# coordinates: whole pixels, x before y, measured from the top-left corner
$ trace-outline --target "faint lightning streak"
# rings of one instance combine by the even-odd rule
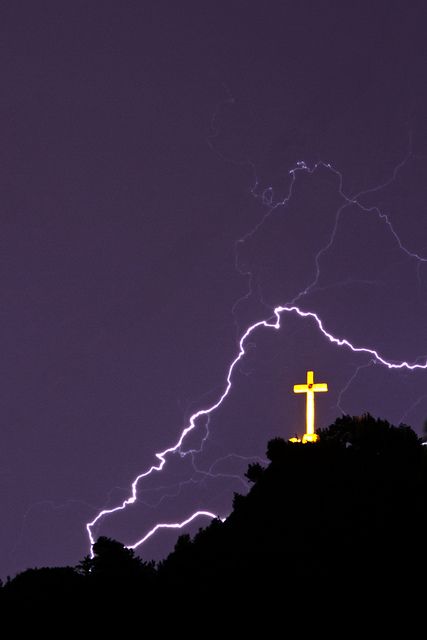
[[[194,455],[193,452],[191,456],[193,469],[199,474],[207,478],[211,478],[215,479],[220,478],[227,478],[237,480],[246,489],[248,488],[249,484],[241,475],[223,472],[214,473],[213,470],[215,466],[227,460],[234,458],[247,462],[252,463],[255,461],[261,462],[266,465],[269,462],[257,456],[244,456],[233,453],[228,454],[214,461],[207,470],[202,469],[196,466]]]
[[[411,147],[408,152],[401,162],[395,167],[390,178],[385,182],[377,186],[358,192],[355,196],[350,196],[345,193],[343,189],[343,178],[342,173],[333,167],[330,163],[320,162],[316,163],[312,169],[308,168],[305,163],[301,163],[301,168],[307,171],[311,174],[320,167],[330,171],[337,176],[339,182],[338,189],[339,195],[343,198],[344,202],[338,209],[336,213],[334,225],[329,239],[325,246],[320,249],[315,257],[315,265],[316,271],[315,276],[311,283],[302,291],[297,294],[291,302],[295,303],[301,298],[311,292],[318,282],[320,277],[320,259],[331,248],[334,243],[338,229],[341,215],[346,208],[352,206],[356,206],[365,213],[375,213],[379,219],[385,223],[396,242],[400,250],[404,252],[409,258],[417,260],[418,265],[427,262],[427,257],[422,256],[417,253],[410,250],[403,244],[388,215],[375,205],[371,206],[364,205],[360,202],[360,198],[369,194],[382,190],[394,182],[398,173],[406,164],[412,156]]]
[[[257,199],[261,199],[263,205],[268,205],[267,211],[256,224],[235,242],[235,270],[242,276],[247,278],[248,283],[246,293],[237,299],[232,307],[231,314],[233,316],[237,334],[240,329],[237,320],[237,309],[244,301],[249,299],[253,292],[253,272],[249,269],[244,269],[239,263],[239,247],[243,246],[265,223],[278,207],[285,207],[292,198],[294,187],[296,181],[297,173],[303,171],[311,174],[315,172],[318,166],[316,164],[311,170],[304,161],[299,161],[293,169],[288,172],[291,178],[288,190],[283,199],[274,203],[272,201],[272,188],[268,187],[262,192],[261,197],[257,192],[258,180],[256,176],[255,166],[250,161],[255,177],[254,185],[251,190],[252,195]],[[272,309],[263,300],[260,294],[260,300],[265,307]],[[265,193],[271,194],[271,199],[266,200]]]
[[[362,369],[369,368],[374,364],[375,364],[375,360],[371,360],[366,364],[358,366],[355,371],[344,386],[339,393],[336,404],[336,407],[340,410],[343,415],[345,412],[341,405],[342,400],[342,396],[346,393],[351,385],[355,380]]]
[[[242,461],[249,462],[257,461],[266,464],[269,462],[257,456],[245,456],[234,453],[230,453],[217,459],[210,465],[208,469],[202,469],[196,466],[195,455],[202,453],[204,446],[208,439],[210,434],[209,429],[210,416],[208,414],[205,426],[206,432],[201,441],[200,447],[197,449],[190,449],[186,451],[180,451],[181,457],[191,456],[191,463],[193,468],[196,473],[207,478],[217,479],[218,478],[227,478],[236,480],[242,484],[245,489],[247,489],[249,485],[241,475],[223,472],[215,473],[213,471],[214,467],[222,462],[234,458]]]
[[[257,192],[258,181],[255,176],[255,186],[250,190],[254,197],[261,200],[264,205],[268,205],[268,210],[254,226],[235,242],[235,268],[238,273],[248,279],[248,287],[246,292],[233,304],[232,311],[236,328],[238,327],[236,317],[237,308],[253,294],[253,272],[249,269],[244,269],[239,263],[239,247],[243,246],[251,237],[255,235],[277,208],[286,207],[292,197],[298,172],[303,172],[312,175],[321,168],[335,175],[338,180],[338,192],[344,202],[337,210],[333,227],[328,241],[317,253],[314,259],[315,265],[315,276],[311,282],[291,300],[291,304],[295,304],[303,297],[308,295],[318,284],[320,276],[320,261],[323,255],[329,251],[334,243],[343,211],[350,206],[355,206],[365,213],[374,213],[386,225],[401,251],[405,253],[409,258],[414,259],[420,264],[427,262],[427,257],[421,255],[408,249],[402,242],[388,215],[377,206],[368,206],[361,203],[360,198],[369,194],[377,192],[392,184],[395,180],[399,172],[407,163],[412,156],[410,135],[409,149],[406,155],[394,168],[390,177],[382,184],[360,191],[353,196],[346,194],[344,190],[342,173],[330,163],[320,161],[310,167],[303,161],[297,162],[295,167],[288,172],[291,177],[289,188],[283,199],[273,203],[271,199],[267,199],[265,194],[272,191],[271,187],[264,189],[260,196]],[[263,305],[268,306],[264,301]],[[253,169],[253,163],[250,163]]]
[[[424,394],[416,400],[402,415],[399,420],[399,424],[402,424],[403,422],[406,418],[423,400],[427,398],[427,394]]]
[[[61,503],[57,503],[53,500],[41,500],[29,505],[23,515],[20,528],[15,538],[14,543],[10,551],[10,555],[14,555],[21,544],[23,542],[25,529],[28,521],[32,512],[40,509],[41,508],[48,507],[54,511],[66,510],[72,505],[83,506],[94,511],[95,506],[79,499],[70,498]]]
[[[394,362],[385,359],[375,350],[368,347],[361,347],[355,346],[346,339],[335,337],[325,329],[322,320],[315,312],[301,310],[298,306],[278,306],[273,310],[276,321],[264,320],[259,321],[250,326],[240,338],[238,354],[232,362],[228,370],[226,387],[219,399],[208,408],[201,409],[190,417],[189,425],[183,429],[179,438],[175,445],[155,454],[160,463],[152,466],[145,472],[138,475],[131,485],[132,489],[130,497],[124,500],[122,504],[114,508],[101,510],[92,521],[86,524],[86,528],[91,546],[91,554],[93,554],[93,545],[95,541],[93,536],[92,529],[96,523],[106,516],[124,509],[128,506],[135,503],[137,499],[137,486],[140,480],[156,471],[161,471],[166,463],[167,454],[177,452],[188,434],[196,428],[196,422],[199,417],[209,415],[219,407],[228,395],[232,386],[232,374],[237,364],[245,354],[245,342],[252,333],[260,327],[276,329],[281,329],[281,313],[296,313],[300,318],[309,318],[313,320],[321,332],[332,344],[350,349],[353,353],[365,353],[374,357],[376,361],[391,369],[406,369],[410,370],[427,369],[427,360],[423,363]],[[140,545],[159,529],[163,527],[180,529],[200,515],[205,515],[214,518],[218,516],[205,511],[198,511],[187,520],[182,523],[158,524],[144,537],[130,548]]]

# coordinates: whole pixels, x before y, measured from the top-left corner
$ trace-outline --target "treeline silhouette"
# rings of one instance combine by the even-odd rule
[[[343,416],[328,428],[318,431],[321,440],[314,444],[292,444],[280,438],[270,441],[267,448],[268,466],[250,464],[246,475],[253,485],[247,495],[234,494],[232,512],[225,522],[216,519],[192,537],[181,534],[172,553],[160,563],[144,561],[117,541],[101,536],[94,546],[94,558],[87,556],[75,567],[28,569],[5,583],[0,590],[0,603],[52,605],[59,602],[83,604],[98,602],[117,611],[143,601],[145,608],[156,602],[212,601],[226,603],[229,599],[244,596],[248,602],[272,599],[310,608],[315,601],[334,603],[345,594],[354,612],[371,593],[409,594],[426,576],[426,561],[423,547],[427,531],[427,449],[413,430],[405,424],[397,427],[367,414],[361,417]]]

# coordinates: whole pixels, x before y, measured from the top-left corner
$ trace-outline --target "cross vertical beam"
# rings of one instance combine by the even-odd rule
[[[328,387],[326,383],[314,383],[314,371],[307,371],[307,379],[306,384],[302,384],[294,385],[294,393],[306,393],[306,431],[302,440],[304,442],[314,442],[319,439],[315,432],[315,409],[314,394],[317,392],[328,392]]]

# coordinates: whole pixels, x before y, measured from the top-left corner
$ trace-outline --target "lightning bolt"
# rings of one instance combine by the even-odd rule
[[[261,301],[269,310],[269,317],[251,324],[237,340],[238,349],[237,354],[229,366],[223,391],[214,403],[198,410],[190,416],[187,426],[182,430],[175,444],[154,454],[158,462],[140,474],[133,480],[129,497],[116,507],[103,509],[86,526],[92,556],[95,541],[94,528],[105,518],[113,514],[124,510],[138,500],[138,484],[152,474],[161,472],[166,464],[168,456],[178,454],[182,457],[191,454],[195,471],[200,472],[194,466],[194,454],[200,452],[209,434],[209,418],[223,403],[231,391],[233,375],[238,364],[245,357],[248,338],[259,329],[280,329],[282,314],[293,314],[304,320],[310,321],[326,340],[338,347],[347,349],[358,354],[367,354],[370,358],[369,364],[358,368],[339,395],[338,404],[343,394],[354,380],[361,368],[375,364],[379,364],[393,370],[427,370],[427,360],[414,362],[389,360],[372,347],[354,345],[347,338],[337,337],[327,330],[320,316],[313,311],[305,310],[297,303],[318,285],[320,274],[320,262],[323,255],[333,247],[342,213],[346,207],[355,206],[363,213],[376,215],[385,225],[394,238],[400,250],[420,264],[427,262],[427,258],[409,249],[402,243],[387,214],[383,213],[377,206],[366,206],[361,201],[362,197],[383,189],[394,181],[399,171],[408,161],[411,155],[411,149],[394,169],[390,178],[382,184],[362,191],[353,196],[346,194],[343,189],[343,175],[329,163],[319,162],[310,168],[305,162],[301,161],[289,172],[291,178],[288,192],[282,200],[273,203],[273,188],[268,186],[259,193],[254,163],[248,159],[238,161],[219,155],[212,141],[220,134],[215,113],[211,127],[212,134],[209,140],[210,147],[222,158],[235,164],[245,164],[250,166],[254,172],[254,184],[250,191],[268,209],[261,219],[235,243],[235,266],[237,271],[249,281],[246,293],[233,304],[232,312],[237,329],[236,313],[240,304],[252,295],[255,281],[253,273],[240,264],[239,250],[263,226],[278,207],[286,207],[292,196],[298,173],[303,172],[314,174],[318,169],[322,168],[333,173],[338,180],[338,191],[344,202],[337,210],[332,230],[327,243],[319,250],[314,259],[315,267],[315,275],[312,281],[287,304],[283,306],[274,306]],[[181,529],[199,517],[218,518],[218,514],[200,509],[181,522],[163,523],[157,524],[140,539],[127,547],[133,549],[142,545],[158,531],[162,529]],[[182,446],[188,434],[197,428],[203,417],[206,432],[199,450],[195,449],[183,450]],[[230,93],[225,104],[233,104],[234,100]],[[204,475],[212,475],[213,464]]]
[[[383,365],[390,369],[406,369],[410,370],[427,369],[427,359],[424,363],[401,361],[389,361],[372,348],[361,346],[355,346],[345,338],[338,338],[326,330],[321,319],[315,312],[303,310],[295,305],[290,306],[277,306],[272,317],[252,324],[240,338],[238,354],[232,362],[228,370],[225,389],[216,402],[209,407],[200,409],[191,416],[188,425],[183,430],[176,443],[172,446],[155,454],[160,464],[153,465],[146,471],[138,475],[134,480],[131,486],[131,495],[119,505],[113,508],[101,510],[93,520],[85,525],[90,541],[92,555],[95,541],[92,528],[104,517],[123,510],[137,501],[137,487],[140,481],[154,472],[159,472],[165,467],[167,454],[180,453],[180,449],[187,435],[197,427],[197,420],[203,416],[208,416],[220,406],[229,394],[232,387],[232,378],[235,367],[245,355],[245,344],[249,336],[260,328],[280,330],[281,326],[281,316],[285,313],[295,314],[301,318],[312,320],[324,337],[331,343],[339,347],[344,347],[355,353],[367,354],[374,358],[375,362]],[[201,515],[212,518],[217,518],[219,514],[215,514],[202,510],[198,510],[181,523],[168,523],[155,525],[145,536],[128,547],[134,549],[141,545],[160,529],[180,529]]]
[[[164,529],[181,529],[186,526],[198,517],[203,516],[214,519],[219,517],[214,514],[207,511],[200,510],[193,513],[190,517],[183,521],[178,523],[161,523],[156,525],[142,538],[132,545],[130,545],[126,548],[135,549],[141,545],[145,542],[151,537],[159,530]],[[226,518],[218,518],[223,522]]]

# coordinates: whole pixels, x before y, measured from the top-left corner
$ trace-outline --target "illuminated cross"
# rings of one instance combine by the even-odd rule
[[[314,431],[315,408],[314,401],[314,392],[327,392],[328,388],[326,383],[314,383],[314,371],[307,371],[307,383],[305,384],[294,385],[294,393],[306,393],[306,432],[302,439],[302,443],[311,442],[316,442],[319,438]]]

